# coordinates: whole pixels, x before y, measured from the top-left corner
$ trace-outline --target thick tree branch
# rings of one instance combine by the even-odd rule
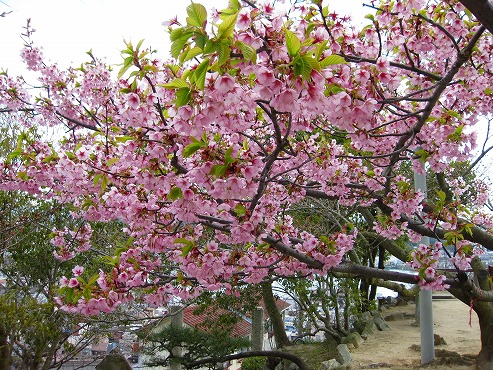
[[[248,351],[239,353],[225,356],[220,359],[221,361],[226,362],[231,360],[240,359],[259,356],[266,357],[276,357],[286,359],[292,362],[297,365],[300,370],[310,370],[304,361],[296,355],[281,351]],[[217,362],[217,359],[207,358],[184,364],[183,365],[187,368],[193,368],[213,362]]]
[[[459,0],[482,24],[489,32],[493,34],[493,3],[489,0]]]

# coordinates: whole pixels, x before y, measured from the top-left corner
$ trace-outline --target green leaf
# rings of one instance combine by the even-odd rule
[[[188,88],[189,86],[187,82],[183,79],[181,78],[177,78],[166,84],[161,84],[158,86],[164,87],[168,89],[173,89]]]
[[[190,88],[186,87],[187,88],[181,88],[176,91],[176,106],[179,107],[186,105],[190,101],[191,97],[191,92]]]
[[[444,192],[441,190],[437,190],[436,192],[438,197],[439,197],[442,202],[444,202],[446,198],[446,196],[445,192]]]
[[[225,64],[230,58],[230,49],[229,45],[223,44],[225,43],[220,43],[218,46],[218,57],[219,55],[218,61],[218,65],[221,66]]]
[[[227,149],[225,153],[225,163],[228,165],[232,164],[235,161],[233,157],[232,158],[233,147],[231,147]]]
[[[429,153],[425,150],[423,149],[418,149],[420,150],[415,151],[415,155],[419,157],[419,160],[423,163],[425,163],[428,157],[429,157]]]
[[[138,51],[142,45],[144,41],[144,39],[141,39],[138,43],[136,47],[135,46],[135,51]]]
[[[7,160],[9,162],[16,158],[20,157],[24,151],[23,150],[22,148],[18,148],[14,150],[8,155]],[[74,156],[75,158],[75,155]]]
[[[183,156],[185,157],[189,157],[191,156],[201,148],[204,146],[204,143],[200,141],[195,141],[185,147],[183,151]]]
[[[186,20],[188,25],[197,27],[204,28],[207,20],[207,12],[205,7],[201,4],[192,2],[187,8],[187,14],[188,16]]]
[[[346,63],[345,59],[341,56],[333,54],[323,59],[320,63],[321,67],[324,68],[330,65],[344,64]]]
[[[179,38],[172,42],[171,49],[171,53],[174,58],[177,59],[181,53],[185,45],[193,35],[193,31],[183,32],[182,34]]]
[[[133,56],[130,56],[124,59],[123,67],[120,70],[118,74],[118,78],[121,78],[126,72],[133,64]]]
[[[295,56],[300,52],[301,48],[301,43],[298,37],[293,32],[288,29],[287,28],[285,32],[286,36],[286,45],[289,56],[293,58]]]
[[[118,162],[119,158],[112,158],[108,160],[106,164],[107,166],[108,167],[109,167],[117,162]]]
[[[217,178],[223,177],[229,167],[228,165],[221,165],[217,164],[219,165],[215,165],[211,168],[210,175],[211,175]]]
[[[89,301],[91,297],[91,286],[87,285],[87,287],[86,285],[83,291],[83,296],[86,301]]]
[[[325,92],[324,91],[325,96],[330,96],[336,94],[340,92],[345,91],[343,88],[336,84],[331,84],[326,87]]]
[[[182,192],[181,188],[174,186],[170,191],[167,197],[169,197],[167,198],[173,201],[182,198]]]
[[[108,183],[108,178],[104,173],[101,178],[101,193],[104,193],[105,189],[106,190]]]
[[[209,41],[209,36],[206,34],[197,34],[195,38],[195,43],[199,49],[200,48],[203,51],[207,42]]]
[[[97,280],[99,278],[99,274],[94,274],[94,276],[93,274],[89,280],[88,280],[87,284],[88,286],[92,286]]]
[[[244,59],[248,60],[254,63],[256,63],[257,58],[257,54],[255,48],[254,48],[250,45],[246,44],[242,42],[238,42],[237,45],[238,47],[241,51],[243,55]]]
[[[119,142],[124,143],[133,139],[131,136],[119,136],[115,137],[115,139],[118,143]]]
[[[74,300],[74,289],[67,289],[66,291],[65,298],[67,302],[73,302]]]
[[[99,173],[95,175],[93,181],[93,185],[96,186],[98,185],[101,180],[102,175],[103,174]]]
[[[174,243],[178,244],[182,244],[184,245],[182,249],[182,256],[185,257],[186,257],[195,246],[195,244],[194,242],[184,238],[178,238],[174,240]]]
[[[239,1],[240,0],[229,0],[228,8],[234,11],[238,11],[241,10],[242,7]]]
[[[17,173],[17,177],[22,180],[27,181],[29,178],[27,174],[27,172],[23,171]]]
[[[202,53],[202,48],[198,47],[194,47],[190,49],[185,53],[183,54],[183,58],[179,61],[182,63],[183,63],[194,58]]]
[[[184,28],[182,27],[178,28],[175,28],[170,31],[170,41],[173,42],[179,39],[184,33]]]
[[[309,80],[311,75],[312,70],[313,70],[311,61],[308,59],[312,59],[307,56],[298,56],[293,60],[294,74],[297,76],[302,76],[304,80]]]
[[[238,13],[236,12],[233,14],[224,16],[223,21],[218,26],[218,33],[217,35],[218,39],[223,39],[228,38],[233,36],[234,30],[236,24]]]
[[[210,59],[208,58],[207,58],[199,64],[195,70],[195,84],[198,89],[203,90],[205,85],[206,76],[209,66]]]
[[[246,208],[241,204],[239,202],[233,209],[237,216],[239,217],[244,216],[247,212]]]
[[[322,14],[324,17],[328,17],[329,13],[329,9],[328,6],[326,6],[322,8]]]
[[[317,45],[314,51],[314,59],[318,61],[321,57],[326,48],[328,42],[326,41],[328,40],[324,40]]]
[[[301,43],[301,47],[304,47],[309,46],[313,44],[314,40],[313,38],[306,38],[308,39],[304,39],[306,40],[302,42],[304,43]]]

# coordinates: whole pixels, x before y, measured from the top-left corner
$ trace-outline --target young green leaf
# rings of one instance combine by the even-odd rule
[[[205,85],[206,76],[209,66],[210,59],[208,58],[207,58],[199,64],[195,70],[195,84],[198,89],[203,90]]]
[[[186,87],[187,88],[181,88],[176,91],[176,106],[179,107],[186,105],[190,101],[191,97],[191,92],[190,88]]]
[[[170,191],[168,194],[167,198],[173,201],[182,198],[182,192],[181,188],[174,186]]]
[[[174,243],[179,244],[183,244],[182,252],[182,256],[186,257],[195,246],[195,243],[185,238],[178,238],[174,240]]]
[[[233,36],[234,29],[236,24],[238,13],[233,13],[235,14],[228,15],[224,17],[222,22],[218,25],[218,39],[223,39],[228,38]]]
[[[300,52],[301,46],[301,42],[297,36],[293,32],[288,29],[287,28],[285,32],[286,36],[286,45],[289,56],[293,58],[295,56]]]
[[[197,27],[204,28],[207,20],[207,12],[205,7],[201,4],[192,2],[187,8],[187,14],[188,16],[186,20],[188,25],[193,27],[193,26]]]
[[[346,63],[345,59],[341,56],[333,54],[323,59],[320,63],[321,67],[324,68],[330,65],[344,64]]]
[[[247,212],[246,208],[242,204],[238,203],[238,205],[237,203],[233,209],[234,211],[238,217],[244,216]]]
[[[293,63],[294,73],[297,76],[302,76],[304,80],[309,80],[313,69],[312,64],[309,57],[305,55],[306,56],[298,56],[294,59]]]
[[[254,63],[256,63],[257,58],[257,54],[255,48],[252,47],[252,46],[239,41],[235,45],[241,50],[241,51],[243,55],[244,59],[248,60]]]
[[[189,41],[193,34],[193,32],[189,31],[181,34],[179,38],[172,42],[171,48],[171,52],[172,56],[177,60],[187,42]]]
[[[229,44],[226,44],[222,42],[218,45],[218,54],[219,58],[218,61],[219,66],[221,66],[225,64],[230,58],[230,49]]]
[[[158,86],[164,87],[168,89],[173,89],[188,88],[189,86],[187,82],[183,79],[181,78],[177,78],[166,84],[161,84]]]
[[[193,142],[186,146],[183,151],[183,156],[185,157],[189,157],[191,156],[201,148],[205,145],[202,142],[198,141],[195,142]]]
[[[116,163],[117,161],[118,163],[119,158],[112,158],[108,160],[106,164],[107,166],[108,167],[109,167]]]

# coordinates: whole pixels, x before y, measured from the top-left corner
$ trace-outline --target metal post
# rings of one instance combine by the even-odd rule
[[[171,306],[170,309],[170,325],[173,326],[178,327],[182,327],[183,325],[183,307],[179,306]],[[181,370],[181,364],[177,362],[173,361],[171,361],[170,366],[170,370]],[[172,352],[174,356],[181,356],[182,352],[182,348],[180,347],[176,347],[172,349]]]
[[[421,363],[424,364],[431,362],[435,358],[434,339],[434,328],[432,304],[432,294],[431,290],[420,290],[418,302],[419,306],[419,319],[421,343]],[[414,176],[415,190],[421,190],[424,194],[426,199],[427,195],[426,175],[419,174],[414,171]],[[422,244],[429,245],[430,241],[428,237],[424,236],[420,239]]]

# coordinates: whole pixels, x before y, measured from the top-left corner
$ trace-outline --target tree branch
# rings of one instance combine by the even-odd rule
[[[489,0],[460,0],[460,1],[481,23],[489,32],[493,34],[493,3]]]
[[[276,357],[286,359],[292,362],[297,365],[300,370],[310,370],[304,361],[296,355],[281,351],[248,351],[239,353],[225,356],[219,359],[225,362],[232,360],[259,356],[266,357]],[[217,362],[218,359],[212,358],[207,358],[184,364],[183,365],[188,369],[190,369],[202,365],[213,362]]]

